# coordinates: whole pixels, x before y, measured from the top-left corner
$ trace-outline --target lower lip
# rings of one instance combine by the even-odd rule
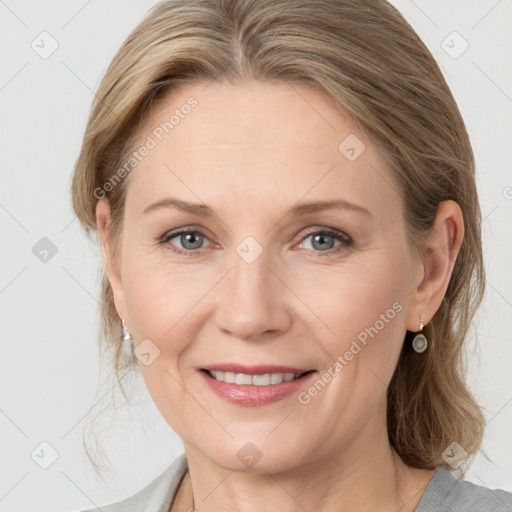
[[[242,406],[255,407],[272,403],[282,399],[296,392],[305,385],[316,372],[312,372],[297,379],[279,384],[274,384],[267,386],[245,385],[240,385],[219,381],[211,377],[204,371],[198,370],[205,382],[213,392],[232,403]]]

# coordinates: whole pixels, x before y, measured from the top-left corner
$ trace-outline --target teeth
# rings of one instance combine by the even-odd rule
[[[240,373],[217,371],[210,371],[209,369],[208,374],[217,380],[228,383],[235,383],[238,385],[248,385],[265,386],[279,384],[296,379],[300,374],[288,373],[275,373],[259,375],[253,375]]]
[[[241,373],[237,374],[236,373],[235,383],[238,385],[242,385],[246,384],[247,385],[251,385],[253,380],[253,376],[245,374],[239,374]]]

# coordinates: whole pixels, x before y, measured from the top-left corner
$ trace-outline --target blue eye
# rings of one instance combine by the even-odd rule
[[[329,229],[324,229],[311,232],[302,238],[301,245],[307,239],[312,237],[311,241],[311,245],[314,251],[319,253],[322,256],[330,256],[335,255],[348,248],[353,244],[353,240],[347,235],[341,231]],[[340,242],[338,246],[333,246],[336,240]]]
[[[341,231],[330,229],[317,229],[312,231],[301,239],[301,246],[305,240],[311,237],[311,250],[321,256],[332,256],[348,249],[353,243],[352,238]],[[204,241],[208,239],[205,233],[198,229],[189,229],[171,233],[165,234],[159,242],[175,253],[191,256],[198,253],[203,247]],[[175,242],[171,243],[176,238],[181,247],[177,246]],[[334,245],[337,240],[339,245]]]
[[[168,243],[174,239],[178,239],[180,244],[182,245],[182,248],[176,247],[178,248],[171,247],[171,249],[179,253],[191,255],[199,249],[202,248],[201,246],[206,236],[205,234],[198,230],[185,230],[178,232],[169,234],[163,238],[162,243]]]

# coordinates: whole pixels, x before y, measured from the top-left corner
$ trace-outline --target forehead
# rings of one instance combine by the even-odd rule
[[[389,201],[399,203],[398,187],[377,146],[324,95],[303,85],[283,83],[253,82],[225,83],[214,82],[191,85],[174,91],[161,101],[139,129],[139,146],[151,141],[151,149],[130,172],[128,194],[141,212],[146,202],[157,200],[166,193],[196,202],[200,199],[206,202],[221,203],[229,196],[231,203],[241,206],[246,200],[265,201],[267,208],[271,208],[273,199],[278,199],[277,205],[297,202],[300,198],[315,199],[336,195],[371,206],[375,209],[390,207]]]

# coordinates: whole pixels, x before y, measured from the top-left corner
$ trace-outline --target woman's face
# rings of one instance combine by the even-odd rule
[[[350,453],[350,448],[385,431],[386,389],[395,367],[406,330],[419,330],[419,315],[412,302],[423,269],[407,244],[399,186],[377,147],[324,96],[304,86],[249,82],[229,84],[215,83],[189,86],[168,96],[141,128],[138,148],[145,145],[129,175],[119,268],[108,268],[117,310],[132,333],[142,375],[160,412],[186,444],[224,468],[249,470],[256,461],[258,470],[282,470],[340,452]],[[214,379],[204,371],[215,369],[228,382],[237,373],[245,374],[232,383]],[[327,209],[310,205],[323,202],[337,203]],[[108,202],[101,200],[97,212],[107,212]],[[311,372],[291,382],[288,374]]]

